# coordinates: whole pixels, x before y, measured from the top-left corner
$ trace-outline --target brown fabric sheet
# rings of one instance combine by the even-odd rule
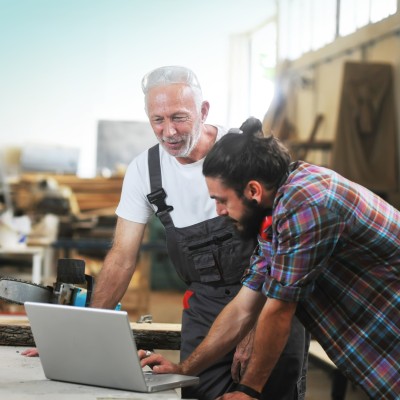
[[[344,176],[376,192],[386,193],[397,189],[398,180],[397,129],[394,94],[393,70],[391,64],[375,63],[363,63],[347,62],[344,67],[344,73],[336,136],[332,158],[332,168]]]

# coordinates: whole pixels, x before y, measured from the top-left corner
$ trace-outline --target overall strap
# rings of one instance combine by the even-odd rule
[[[173,207],[166,204],[165,200],[166,196],[166,193],[162,187],[162,182],[160,161],[159,150],[159,143],[148,150],[148,163],[150,183],[151,193],[147,195],[149,202],[157,207],[156,215],[161,221],[165,228],[174,226],[172,219],[169,213],[173,210]]]

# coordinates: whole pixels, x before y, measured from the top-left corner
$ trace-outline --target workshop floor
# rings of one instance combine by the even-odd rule
[[[182,298],[182,293],[168,292],[152,292],[149,301],[149,312],[152,316],[154,322],[165,323],[180,323]],[[331,400],[330,391],[331,387],[329,374],[322,370],[310,364],[309,367],[307,382],[307,389],[306,400]],[[345,400],[368,400],[368,397],[358,388],[354,388],[348,384]],[[174,361],[178,361],[178,352],[170,351],[166,351],[165,355]],[[132,323],[136,319],[136,315],[132,313],[131,318]]]

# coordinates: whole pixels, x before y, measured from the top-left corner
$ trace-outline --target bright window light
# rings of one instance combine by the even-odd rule
[[[276,62],[276,23],[272,22],[266,25],[252,34],[251,41],[251,68],[250,101],[250,114],[261,119],[262,119],[272,100],[274,93],[275,70]]]
[[[396,13],[397,9],[397,0],[371,0],[371,7],[370,22],[374,23],[379,21],[387,17]]]
[[[279,0],[279,25],[280,29],[279,60],[288,59],[293,60],[310,51],[318,49],[335,40],[336,30],[340,36],[346,36],[371,23],[377,22],[397,12],[397,0],[341,0],[339,4],[337,0]],[[338,27],[336,27],[336,8],[340,3]]]

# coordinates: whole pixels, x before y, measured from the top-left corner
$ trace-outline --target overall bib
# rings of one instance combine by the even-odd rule
[[[187,358],[206,336],[212,324],[220,312],[236,295],[241,287],[240,280],[256,245],[256,240],[245,241],[238,236],[232,223],[226,218],[220,216],[183,228],[176,228],[169,213],[174,207],[165,203],[166,194],[162,186],[159,145],[155,145],[148,151],[148,162],[150,178],[151,193],[147,196],[150,203],[157,207],[156,215],[165,227],[168,254],[180,278],[189,286],[184,298],[184,308],[182,318],[181,345],[180,357],[181,361]],[[235,390],[231,375],[231,367],[234,352],[230,352],[209,368],[200,374],[200,384],[192,387],[182,388],[182,398],[192,398],[204,400],[212,400],[226,392]],[[297,382],[300,375],[297,366],[302,360],[304,349],[304,328],[300,325],[293,328],[291,336],[296,337],[295,349],[291,350],[292,357],[296,351],[296,360],[295,365],[283,367],[284,371],[274,373],[274,385],[278,391],[274,397],[272,386],[268,391],[268,400],[294,400],[293,391],[297,391]],[[295,375],[292,380],[286,372],[295,366]],[[290,387],[291,395],[286,397],[284,393]]]

